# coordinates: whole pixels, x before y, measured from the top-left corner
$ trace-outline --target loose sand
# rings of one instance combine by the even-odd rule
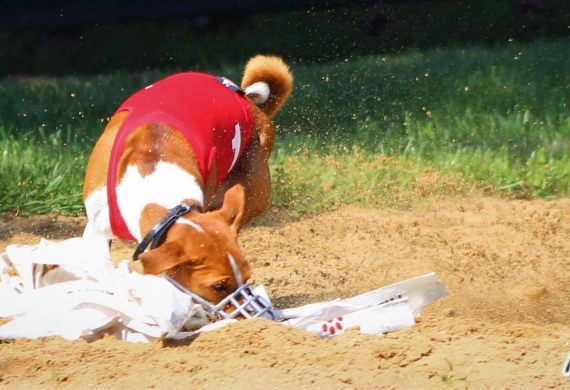
[[[293,388],[330,389],[415,388],[570,388],[570,379],[561,375],[562,367],[570,351],[570,307],[568,303],[570,280],[570,200],[540,201],[507,201],[493,198],[475,197],[460,200],[440,199],[428,201],[408,212],[350,207],[297,221],[242,229],[240,243],[254,270],[253,283],[265,285],[274,303],[281,308],[336,298],[345,298],[432,271],[447,285],[450,295],[425,308],[416,325],[381,336],[361,335],[355,328],[331,340],[265,320],[246,320],[180,343],[131,344],[108,337],[91,343],[51,338],[18,341],[0,345],[0,385],[4,388],[59,388],[63,389],[98,388],[246,389]],[[0,252],[10,243],[36,244],[41,236],[56,240],[81,235],[84,218],[47,217],[20,218],[4,215],[0,220]],[[129,258],[133,245],[120,242],[113,246],[113,259]]]

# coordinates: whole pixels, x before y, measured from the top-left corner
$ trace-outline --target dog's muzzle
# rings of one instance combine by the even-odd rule
[[[250,283],[243,283],[242,276],[238,269],[235,259],[228,253],[228,260],[233,271],[236,283],[238,287],[234,292],[215,305],[211,304],[210,302],[186,288],[172,277],[165,273],[161,274],[182,291],[191,296],[193,301],[201,305],[208,316],[212,316],[219,317],[223,319],[233,319],[240,316],[246,319],[261,317],[272,320],[277,320],[277,315],[270,301],[264,297],[256,294]],[[225,312],[230,308],[235,309],[230,313]]]
[[[219,317],[223,319],[232,319],[241,316],[247,319],[260,317],[272,320],[277,320],[277,315],[270,301],[254,292],[251,284],[247,283],[241,285],[231,294],[215,305],[212,304],[200,296],[189,290],[168,274],[164,273],[160,275],[170,282],[183,292],[191,296],[194,302],[200,304],[204,309],[208,316],[212,316]],[[229,313],[223,310],[232,307],[236,310]]]

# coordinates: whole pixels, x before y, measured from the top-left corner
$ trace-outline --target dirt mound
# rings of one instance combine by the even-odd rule
[[[570,279],[570,218],[570,200],[540,201],[505,201],[497,199],[473,197],[461,200],[440,199],[428,202],[410,212],[345,207],[337,211],[295,222],[245,228],[239,240],[254,270],[253,283],[265,285],[274,303],[281,308],[340,297],[345,298],[432,271],[447,285],[450,295],[425,308],[416,325],[381,336],[360,335],[355,329],[330,340],[264,320],[243,321],[181,343],[130,344],[108,337],[92,343],[82,341],[70,342],[57,338],[18,341],[0,346],[0,382],[4,387],[113,388],[149,387],[174,388],[220,387],[263,389],[270,387],[289,388],[438,388],[442,386],[478,388],[514,387],[539,388],[570,386],[570,380],[562,376],[561,370],[570,349],[569,307],[564,304]],[[36,244],[40,236],[58,239],[79,234],[85,220],[50,216],[51,222],[40,223],[43,217],[0,219],[0,252],[10,243]],[[113,259],[130,258],[133,245],[120,242],[113,245]]]

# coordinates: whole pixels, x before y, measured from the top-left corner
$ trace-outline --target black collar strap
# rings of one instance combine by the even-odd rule
[[[198,205],[189,205],[182,203],[169,210],[167,215],[156,224],[147,234],[138,246],[133,255],[133,260],[138,260],[139,255],[145,251],[148,245],[152,242],[151,249],[155,249],[162,240],[163,237],[168,230],[176,221],[181,216],[191,211],[197,211],[202,212],[202,207]]]
[[[215,80],[221,83],[233,92],[237,93],[244,94],[244,91],[238,86],[230,80],[224,77],[215,77]]]

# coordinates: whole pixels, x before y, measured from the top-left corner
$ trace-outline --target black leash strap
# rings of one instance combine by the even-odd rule
[[[167,215],[156,224],[147,234],[138,246],[133,255],[133,260],[138,260],[139,255],[144,252],[148,245],[152,242],[151,249],[155,249],[162,240],[163,237],[170,227],[175,223],[178,218],[187,213],[194,210],[202,212],[202,208],[197,205],[192,205],[190,206],[184,203],[182,203],[169,210]]]

